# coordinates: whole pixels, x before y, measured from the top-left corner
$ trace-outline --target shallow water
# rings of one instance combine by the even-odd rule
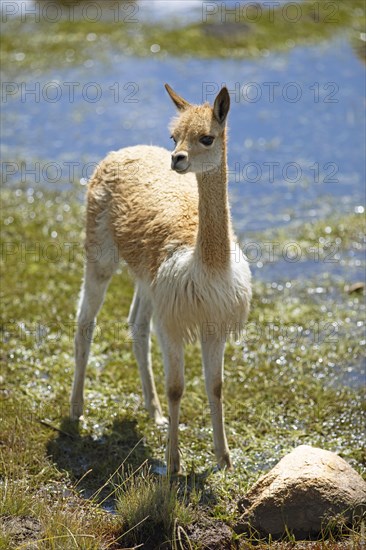
[[[38,75],[20,74],[17,79],[18,95],[9,96],[3,107],[3,159],[10,163],[25,160],[23,169],[17,164],[13,175],[11,165],[4,177],[6,183],[23,179],[29,185],[40,183],[63,190],[68,182],[85,181],[92,169],[92,165],[110,151],[133,144],[148,143],[171,147],[167,125],[174,112],[162,86],[166,80],[191,101],[212,100],[217,87],[225,82],[232,92],[229,151],[230,185],[234,221],[238,231],[261,230],[293,221],[299,221],[323,217],[338,211],[351,212],[363,202],[365,174],[363,154],[364,134],[363,66],[345,40],[338,39],[322,46],[295,48],[287,54],[271,54],[256,61],[219,59],[133,58],[110,52],[110,64],[91,60],[83,65],[66,69],[57,69]],[[40,91],[34,94],[26,92],[33,89]]]

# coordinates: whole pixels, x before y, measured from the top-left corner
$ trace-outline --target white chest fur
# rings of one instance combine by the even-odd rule
[[[156,314],[168,329],[187,340],[195,339],[200,332],[211,331],[219,331],[225,337],[232,333],[238,335],[242,329],[248,315],[251,296],[251,276],[247,261],[243,254],[235,255],[227,269],[212,273],[198,262],[193,248],[180,248],[164,261],[160,267],[151,288],[151,296]]]

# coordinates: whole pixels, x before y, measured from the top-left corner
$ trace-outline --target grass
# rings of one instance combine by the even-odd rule
[[[219,536],[218,548],[234,544],[231,528],[237,518],[236,503],[254,481],[296,445],[306,443],[336,451],[361,473],[365,473],[363,396],[362,385],[350,387],[345,379],[348,369],[361,364],[365,345],[362,320],[366,308],[361,294],[344,292],[344,282],[327,277],[320,280],[291,280],[289,271],[286,280],[273,284],[254,281],[254,299],[250,320],[244,339],[228,345],[226,355],[225,403],[228,438],[235,466],[234,473],[213,472],[212,434],[201,370],[199,349],[195,344],[186,348],[186,393],[182,403],[180,442],[185,475],[171,482],[157,473],[163,466],[166,431],[153,426],[143,408],[142,394],[125,321],[132,293],[130,276],[122,269],[112,280],[99,321],[87,376],[85,417],[78,428],[67,421],[68,396],[72,378],[75,307],[82,273],[83,255],[82,240],[84,208],[74,193],[58,194],[42,190],[15,189],[2,191],[2,337],[0,473],[0,516],[4,533],[0,539],[0,548],[12,548],[36,539],[38,548],[127,548],[150,540],[151,546],[199,548],[205,536]],[[364,236],[359,214],[297,227],[297,238],[313,246],[333,227],[333,238],[339,238],[339,255],[346,255],[351,246],[364,247]],[[158,392],[164,396],[163,372],[160,354],[154,338],[153,355]],[[10,521],[19,521],[13,534]],[[326,548],[341,548],[341,541]],[[358,541],[356,533],[346,540]],[[252,543],[240,541],[243,548]],[[315,291],[321,283],[322,293]]]
[[[272,247],[273,255],[273,259],[277,258],[276,253],[281,252],[281,247],[284,243],[295,242],[299,249],[304,250],[310,250],[314,247],[312,256],[315,261],[323,259],[334,260],[340,259],[335,255],[339,252],[344,253],[350,250],[362,250],[364,245],[364,216],[355,214],[356,215],[338,215],[322,220],[318,220],[302,223],[298,226],[292,227],[290,233],[287,227],[279,228],[263,232],[258,236],[254,234],[243,239],[245,248],[245,241],[250,242],[258,242],[260,238],[264,242],[271,242],[279,245],[279,251],[277,247]],[[328,252],[328,259],[326,256]]]
[[[128,477],[126,481],[123,475],[120,479],[120,483],[117,487],[117,509],[120,513],[122,518],[121,528],[122,532],[121,539],[129,538],[134,545],[143,544],[154,547],[160,543],[168,543],[175,539],[179,541],[179,527],[192,523],[196,518],[196,514],[185,498],[181,498],[179,485],[178,481],[172,482],[168,477],[158,479],[146,468],[139,472],[138,476],[133,475]],[[193,496],[187,499],[194,501]]]
[[[58,492],[54,487],[53,491],[48,487],[44,486],[37,489],[34,483],[24,479],[20,479],[15,483],[12,478],[5,478],[1,491],[2,503],[0,507],[0,523],[3,532],[0,536],[0,548],[27,548],[52,549],[76,549],[83,548],[93,550],[100,549],[102,541],[107,546],[114,529],[112,519],[106,514],[97,509],[91,502],[86,502],[70,490],[66,493],[60,486]]]
[[[346,30],[357,55],[365,59],[364,43],[362,39],[365,23],[364,0],[337,0],[333,2],[301,2],[299,12],[291,2],[281,6],[263,7],[262,12],[252,3],[244,9],[242,4],[236,18],[218,10],[215,15],[202,16],[200,21],[183,25],[174,25],[174,17],[169,25],[144,22],[137,15],[133,17],[122,11],[112,17],[94,17],[95,21],[78,10],[70,12],[65,4],[60,11],[64,17],[56,17],[51,13],[47,16],[56,20],[51,22],[41,13],[37,22],[34,16],[5,18],[6,22],[3,26],[2,47],[2,68],[8,75],[15,74],[21,69],[32,71],[79,64],[91,59],[106,63],[111,62],[111,52],[141,56],[191,56],[203,58],[255,58],[273,51],[286,51],[298,45],[316,44]],[[106,2],[103,14],[111,16],[113,12]],[[151,46],[155,45],[156,54],[151,52]],[[111,4],[115,11],[117,3]],[[39,55],[40,50],[48,55]],[[219,8],[221,3],[213,3]]]

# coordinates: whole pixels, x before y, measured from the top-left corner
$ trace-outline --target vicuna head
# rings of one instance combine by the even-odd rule
[[[169,85],[165,84],[166,90],[179,111],[179,115],[171,122],[171,136],[175,144],[175,148],[172,154],[171,168],[181,174],[189,172],[200,173],[210,171],[220,167],[226,138],[226,120],[230,105],[230,97],[226,87],[222,88],[216,98],[212,107],[207,103],[200,105],[192,105],[176,93]]]

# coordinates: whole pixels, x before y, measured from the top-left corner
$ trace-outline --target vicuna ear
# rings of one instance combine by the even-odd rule
[[[215,100],[213,109],[215,117],[220,124],[222,124],[225,122],[230,106],[230,98],[229,93],[226,87],[223,87],[220,91]]]
[[[190,104],[190,103],[180,96],[167,84],[165,84],[165,87],[169,95],[174,103],[178,109],[179,110],[184,110],[191,105]]]

